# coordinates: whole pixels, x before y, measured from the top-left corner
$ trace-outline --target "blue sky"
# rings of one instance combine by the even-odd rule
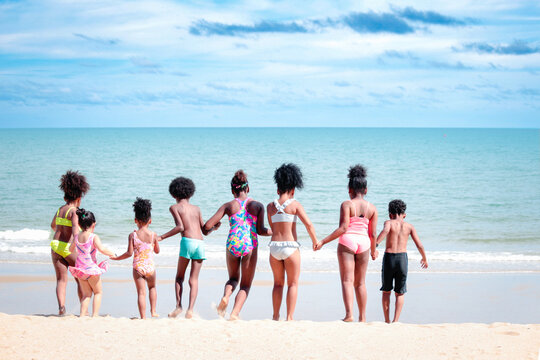
[[[315,1],[305,2],[277,1],[101,1],[40,0],[36,1],[0,1],[0,127],[175,126],[383,126],[460,127],[540,127],[540,1],[499,0],[411,1]]]

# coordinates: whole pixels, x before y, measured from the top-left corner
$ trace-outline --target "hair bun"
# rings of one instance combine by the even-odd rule
[[[81,217],[86,214],[86,210],[83,208],[79,208],[76,210],[76,214],[80,217]]]
[[[365,178],[367,175],[367,169],[363,166],[358,164],[349,168],[349,174],[348,176],[350,179],[355,178]]]
[[[242,169],[235,171],[234,177],[237,182],[243,184],[247,182],[247,175]]]

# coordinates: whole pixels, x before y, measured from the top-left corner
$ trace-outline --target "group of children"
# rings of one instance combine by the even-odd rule
[[[302,221],[312,241],[313,250],[318,251],[327,243],[339,238],[337,250],[345,313],[344,321],[353,321],[352,311],[355,292],[360,315],[358,321],[365,321],[367,295],[365,279],[369,257],[375,260],[379,254],[375,247],[386,238],[386,244],[382,272],[383,309],[386,322],[390,322],[389,310],[391,289],[395,290],[396,300],[394,322],[399,320],[405,294],[408,263],[406,249],[408,239],[410,235],[422,256],[421,267],[428,268],[424,249],[413,226],[404,221],[406,206],[402,200],[392,200],[389,205],[390,220],[386,221],[382,232],[377,236],[376,231],[378,214],[375,206],[364,199],[367,192],[366,169],[359,164],[349,169],[349,199],[341,204],[339,227],[321,241],[317,240],[314,227],[301,204],[294,199],[295,190],[303,187],[302,173],[295,164],[283,164],[273,173],[279,197],[265,206],[249,197],[249,185],[246,174],[241,170],[237,171],[231,181],[232,200],[223,204],[209,220],[204,222],[200,209],[189,202],[195,191],[195,184],[189,178],[179,177],[170,182],[169,191],[176,203],[169,208],[175,224],[174,228],[160,236],[148,229],[151,222],[151,201],[137,198],[133,206],[137,229],[129,234],[127,251],[118,256],[104,247],[94,231],[96,221],[93,213],[80,208],[81,199],[90,188],[84,176],[77,172],[69,171],[62,176],[60,187],[64,192],[65,204],[58,209],[51,224],[55,237],[51,244],[51,252],[57,278],[56,290],[60,315],[65,314],[65,295],[68,269],[77,280],[81,317],[88,313],[90,298],[94,294],[92,316],[98,316],[101,302],[101,274],[107,270],[108,262],[96,263],[96,249],[113,260],[121,260],[133,256],[133,276],[137,290],[140,318],[146,318],[146,287],[149,292],[151,315],[156,318],[156,275],[153,253],[160,253],[159,241],[181,233],[180,247],[175,284],[176,306],[168,317],[176,317],[182,313],[182,293],[186,270],[191,261],[189,279],[190,293],[185,318],[192,318],[198,290],[198,277],[205,255],[203,236],[219,228],[223,217],[228,215],[230,228],[226,244],[226,260],[229,277],[217,309],[219,315],[224,316],[234,290],[239,287],[230,316],[231,321],[237,319],[250,290],[257,262],[258,236],[271,236],[269,260],[274,279],[272,298],[274,320],[279,320],[285,280],[287,285],[287,320],[293,320],[300,272],[300,255],[296,229],[297,218]],[[264,226],[265,210],[270,228]]]

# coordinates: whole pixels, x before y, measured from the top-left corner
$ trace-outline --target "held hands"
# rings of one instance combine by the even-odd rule
[[[373,249],[371,252],[371,256],[372,260],[376,260],[379,254],[379,253],[377,249]]]
[[[219,229],[219,228],[221,225],[221,221],[217,222],[213,227],[212,230],[214,231],[218,229]]]
[[[428,264],[427,259],[422,259],[421,262],[421,267],[425,269],[428,268]]]
[[[320,250],[324,244],[322,241],[320,241],[315,244],[313,244],[313,250],[316,251]]]

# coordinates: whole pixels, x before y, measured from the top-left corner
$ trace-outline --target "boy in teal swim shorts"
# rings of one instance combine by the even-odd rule
[[[177,234],[181,233],[180,249],[175,282],[176,308],[168,316],[174,318],[182,313],[182,307],[181,303],[185,273],[190,260],[191,262],[191,269],[189,279],[190,290],[189,305],[185,317],[189,319],[193,317],[193,309],[198,291],[198,278],[202,263],[205,258],[205,252],[203,236],[220,227],[219,221],[214,227],[207,231],[204,228],[204,222],[199,207],[189,203],[189,200],[193,195],[195,191],[195,186],[192,180],[184,177],[179,177],[170,182],[169,191],[172,197],[176,199],[176,204],[172,205],[169,209],[175,222],[175,227],[158,238],[159,241]]]

